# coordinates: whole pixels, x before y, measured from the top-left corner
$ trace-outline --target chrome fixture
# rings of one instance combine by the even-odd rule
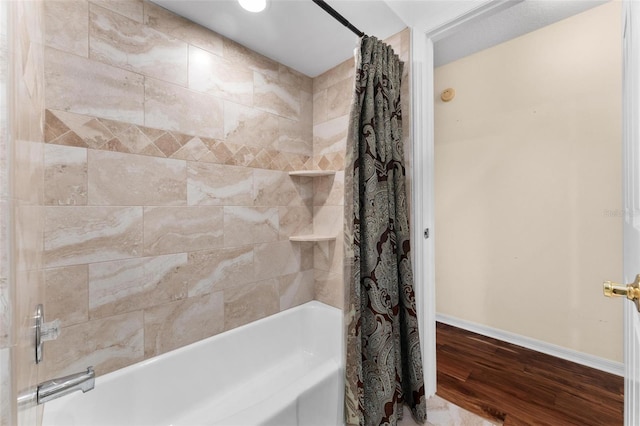
[[[37,403],[42,404],[73,392],[81,390],[84,394],[85,393],[93,389],[95,385],[95,373],[93,367],[91,366],[87,368],[86,372],[78,373],[46,381],[38,385],[36,393]]]
[[[35,360],[36,364],[41,362],[43,358],[43,342],[57,339],[59,335],[60,321],[56,320],[49,323],[45,323],[44,318],[44,309],[42,304],[37,304],[34,319],[35,317]]]

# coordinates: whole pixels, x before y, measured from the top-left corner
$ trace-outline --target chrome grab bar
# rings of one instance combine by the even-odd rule
[[[78,373],[46,381],[38,385],[36,393],[37,401],[38,404],[42,404],[73,392],[81,390],[84,393],[93,389],[95,385],[95,373],[93,367],[88,367],[86,372]]]

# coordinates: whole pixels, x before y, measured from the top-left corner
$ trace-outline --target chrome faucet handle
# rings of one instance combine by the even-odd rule
[[[56,320],[49,322],[41,324],[41,341],[47,341],[55,340],[59,337],[60,331],[60,320],[56,318]]]
[[[60,320],[57,319],[49,323],[45,323],[44,316],[44,309],[42,304],[38,304],[36,307],[36,311],[34,316],[35,322],[35,360],[36,364],[40,363],[43,358],[43,342],[57,339],[60,333]]]

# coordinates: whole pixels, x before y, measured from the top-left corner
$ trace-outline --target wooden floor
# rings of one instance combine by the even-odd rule
[[[509,425],[544,425],[615,426],[623,424],[623,378],[567,361],[437,322],[437,345],[438,395],[461,407],[486,418]]]

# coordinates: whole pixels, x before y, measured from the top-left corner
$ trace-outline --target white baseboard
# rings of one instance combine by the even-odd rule
[[[468,321],[442,314],[436,314],[436,321],[479,334],[500,340],[545,354],[570,361],[613,374],[620,376],[624,376],[624,364],[619,362],[612,361],[566,348],[527,337],[513,333]]]

